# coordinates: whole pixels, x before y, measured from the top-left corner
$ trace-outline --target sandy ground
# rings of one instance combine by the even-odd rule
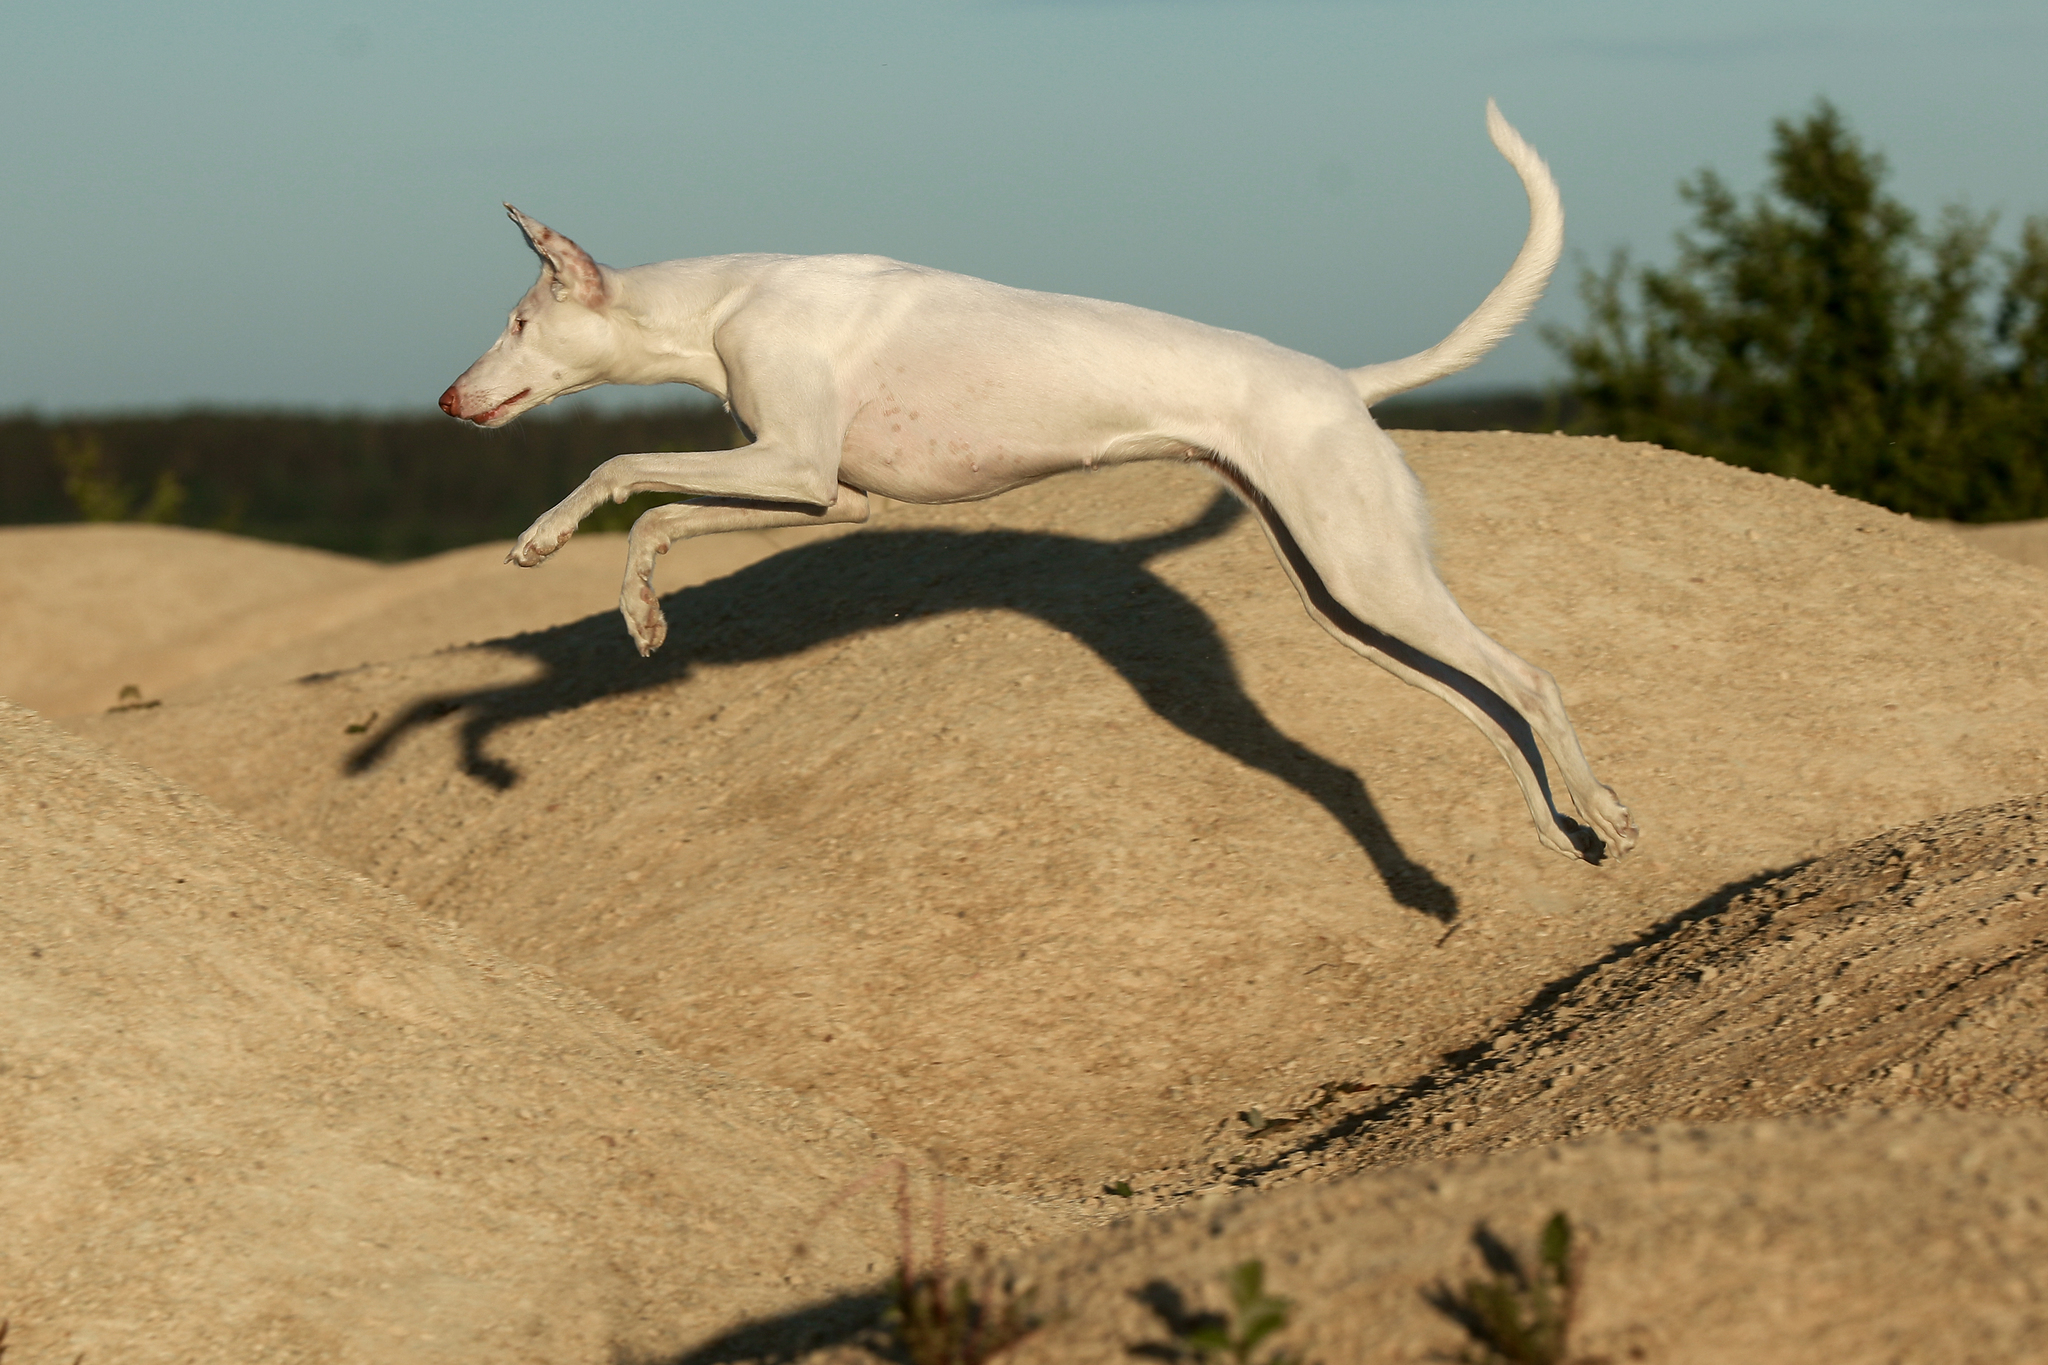
[[[1220,1131],[1208,1162],[1132,1182],[1138,1208],[1173,1202],[1201,1190],[1265,1188],[1373,1168],[1485,1153],[1646,1124],[1829,1114],[1860,1107],[2038,1114],[2048,1106],[2048,1070],[2041,1065],[2048,985],[2048,799],[2036,795],[1895,829],[1780,876],[1703,901],[1540,990],[1496,1036],[1478,1040],[1398,1087],[1326,1086],[1303,1103]]]
[[[49,715],[92,713],[120,703],[128,687],[142,700],[176,700],[435,650],[576,620],[619,592],[624,535],[581,535],[533,574],[505,572],[503,545],[481,545],[395,566],[187,528],[104,524],[0,529],[0,695]],[[663,565],[662,587],[683,587],[729,573],[785,548],[838,531],[781,530],[716,537],[686,544]]]
[[[0,750],[9,777],[0,847],[8,892],[0,907],[0,1018],[5,1018],[0,1133],[0,1311],[12,1319],[7,1359],[413,1361],[611,1362],[618,1351],[669,1355],[735,1318],[796,1308],[821,1292],[858,1293],[889,1265],[897,1239],[888,1186],[854,1187],[898,1153],[854,1120],[677,1059],[593,999],[503,957],[369,881],[261,835],[204,801],[0,702]],[[949,1204],[963,1232],[1005,1249],[1074,1220],[963,1190]]]
[[[1454,1318],[1431,1301],[1487,1274],[1474,1234],[1483,1227],[1529,1263],[1538,1229],[1553,1211],[1568,1210],[1584,1250],[1577,1359],[1740,1365],[1756,1362],[1937,1362],[1978,1365],[2043,1359],[2048,1267],[2048,1125],[2037,1115],[1998,1122],[1961,1114],[1859,1115],[1828,1120],[1661,1127],[1487,1158],[1425,1163],[1129,1223],[1075,1239],[1030,1259],[1039,1296],[1062,1309],[1049,1328],[1010,1357],[1022,1365],[1125,1362],[1174,1344],[1173,1324],[1197,1313],[1227,1311],[1226,1274],[1250,1258],[1263,1262],[1270,1291],[1296,1301],[1295,1322],[1269,1345],[1321,1362],[1449,1361],[1471,1343]]]
[[[1978,526],[1974,525],[1948,524],[1948,528],[1975,548],[2015,562],[2042,569],[2048,569],[2048,520],[2031,521]]]
[[[1441,569],[1475,620],[1558,676],[1593,761],[1645,827],[1635,858],[1593,870],[1543,852],[1490,746],[1445,707],[1350,656],[1306,620],[1258,532],[1193,471],[1153,468],[1071,477],[970,507],[886,507],[870,528],[810,545],[685,546],[666,567],[671,642],[652,662],[634,656],[615,615],[617,539],[583,538],[537,574],[501,568],[495,546],[392,569],[149,527],[0,532],[4,689],[248,823],[267,855],[360,874],[364,894],[563,1001],[531,1027],[569,1049],[602,1023],[701,1092],[692,1112],[744,1134],[755,1162],[811,1161],[753,1207],[712,1180],[688,1217],[753,1297],[617,1266],[575,1291],[505,1273],[564,1335],[553,1358],[749,1360],[869,1314],[878,1201],[801,1284],[780,1281],[798,1210],[895,1151],[953,1173],[962,1235],[1037,1246],[1034,1272],[1071,1313],[1030,1349],[1076,1359],[1134,1344],[1133,1292],[1152,1274],[1206,1276],[1237,1254],[1295,1256],[1303,1329],[1325,1358],[1414,1359],[1457,1338],[1415,1277],[1460,1274],[1474,1218],[1531,1221],[1552,1198],[1585,1210],[1644,1310],[1588,1316],[1598,1350],[1673,1359],[1866,1359],[2013,1359],[2048,1352],[2048,1285],[1970,1268],[2032,1243],[2048,1189],[2025,1159],[2043,1106],[2039,793],[2048,790],[2048,575],[2021,562],[2036,541],[1927,526],[1800,485],[1611,440],[1411,432],[1402,438],[1434,502]],[[1942,1224],[1961,1249],[1933,1271],[1983,1309],[1871,1327],[1894,1271],[1845,1253],[1796,1295],[1703,1235],[1672,1250],[1692,1215],[1746,1246],[1810,1262],[1809,1247]],[[278,1050],[262,1081],[216,1076],[188,1088],[322,1129],[317,1057],[261,1010],[227,1000],[212,1027]],[[44,1290],[14,1315],[24,1360],[109,1327],[101,1309]],[[1788,1302],[1777,1349],[1717,1326],[1697,1285]],[[1895,1176],[1913,1144],[2019,1199],[2009,1246],[1983,1191]],[[583,1063],[590,1096],[562,1094],[538,1128],[574,1134],[624,1062]],[[406,1141],[398,1090],[362,1097],[362,1152]],[[1659,1151],[1684,1152],[1689,1193],[1661,1205],[1640,1184]],[[1364,1282],[1405,1314],[1383,1348],[1360,1346]],[[99,987],[113,999],[215,997],[197,978]],[[116,873],[88,862],[49,884],[47,917]],[[445,1042],[355,1049],[433,1078]],[[1340,1249],[1354,1235],[1385,1244],[1396,1205],[1413,1246],[1376,1259]],[[1448,1170],[1472,1199],[1401,1204]],[[569,1146],[550,1168],[564,1181],[601,1179]],[[101,715],[127,682],[163,705]],[[362,1352],[375,1337],[358,1315],[328,1340]],[[1926,1118],[1830,1120],[1871,1104]],[[1114,1225],[1077,1243],[1052,1235],[1077,1220]],[[451,1230],[488,1198],[447,1199]],[[126,1066],[108,1039],[67,1046]],[[454,1336],[492,1344],[478,1313]]]

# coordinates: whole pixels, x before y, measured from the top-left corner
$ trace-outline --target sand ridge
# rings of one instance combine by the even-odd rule
[[[1205,1162],[1135,1178],[1133,1203],[1142,1209],[1182,1203],[1199,1190],[1263,1189],[1358,1171],[1497,1152],[1662,1122],[1724,1122],[1869,1108],[2039,1115],[2048,1096],[2048,797],[2034,795],[1894,829],[1749,887],[1730,887],[1537,992],[1512,1021],[1396,1088],[1326,1086],[1297,1106],[1223,1128]]]
[[[1897,1309],[1892,1271],[1851,1254],[1812,1292],[1945,1359],[2014,1358],[2044,1348],[2043,1286],[1984,1268],[2031,1245],[2025,1193],[2009,1214],[1973,1171],[2028,1185],[2045,1033],[2037,967],[2040,791],[2048,790],[2048,580],[1950,533],[1800,485],[1613,440],[1403,432],[1434,506],[1440,567],[1474,619],[1558,676],[1593,761],[1645,825],[1638,857],[1593,871],[1540,850],[1498,758],[1454,713],[1347,654],[1308,623],[1255,528],[1198,472],[1161,467],[1079,475],[961,508],[884,507],[868,528],[664,580],[673,635],[653,661],[635,657],[613,612],[617,543],[591,537],[563,592],[465,551],[397,578],[339,582],[321,630],[267,633],[290,593],[192,629],[220,644],[152,709],[99,715],[112,646],[81,648],[75,732],[218,804],[314,866],[348,868],[422,924],[448,919],[559,1006],[533,1027],[578,1060],[549,1072],[501,1050],[472,1063],[554,1159],[547,1188],[466,1187],[436,1237],[518,1210],[574,1254],[472,1285],[477,1304],[532,1297],[563,1359],[776,1360],[821,1337],[859,1340],[885,1207],[820,1250],[816,1278],[786,1284],[788,1226],[834,1181],[893,1152],[955,1172],[964,1236],[1041,1247],[1027,1263],[1074,1324],[1029,1349],[1081,1358],[1142,1343],[1159,1325],[1129,1298],[1155,1274],[1202,1285],[1242,1253],[1327,1269],[1296,1283],[1318,1352],[1363,1341],[1351,1303],[1400,1300],[1392,1341],[1455,1347],[1419,1297],[1432,1276],[1459,1273],[1474,1218],[1532,1221],[1566,1198],[1641,1285],[1611,1302],[1678,1303],[1695,1277],[1746,1304],[1784,1301],[1706,1244],[1672,1251],[1689,1209],[1733,1237],[1811,1260],[1817,1246],[1960,1228],[1929,1282],[1968,1287],[1948,1326]],[[641,1062],[585,1039],[611,1016],[688,1082],[668,1103],[738,1136],[766,1183],[672,1175],[650,1214],[575,1145]],[[320,1129],[320,1096],[365,1065],[312,1052],[302,1090],[288,1067],[190,1087],[218,1098],[276,1090],[275,1119]],[[757,1279],[744,1308],[700,1278],[634,1267],[679,1234]],[[1863,1352],[1791,1304],[1780,1355],[1698,1311],[1695,1343],[1747,1342],[1748,1359],[1806,1359],[1808,1338]],[[363,1144],[417,1156],[400,1091],[356,1081]],[[439,1048],[380,1037],[361,1051],[472,1107]],[[559,1207],[578,1188],[618,1202],[622,1271],[574,1259],[606,1240]],[[1606,1318],[1600,1350],[1731,1360]],[[204,977],[112,983],[111,998],[174,1003],[216,995]],[[74,1335],[113,1310],[38,1290],[38,1319]],[[281,1055],[262,1014],[228,998],[210,1027]],[[79,865],[61,917],[94,885],[127,897],[130,875],[98,858]],[[385,1328],[359,1311],[322,1338],[363,1353]],[[1319,1220],[1392,1251],[1371,1263],[1306,1228]],[[497,1309],[476,1311],[455,1335],[498,1350]],[[1905,1181],[1892,1151],[1918,1150],[1951,1179]],[[1479,1193],[1424,1208],[1403,1193],[1446,1181]],[[1932,1112],[1927,1120],[1834,1118],[1868,1103]],[[1694,1171],[1679,1195],[1656,1185],[1667,1148]],[[1785,1181],[1739,1183],[1770,1142]],[[320,964],[292,970],[328,992],[355,978]],[[274,1295],[283,1341],[315,1317]],[[424,1251],[389,1282],[436,1284]],[[390,1006],[417,1010],[423,979],[404,975]],[[136,1070],[106,1037],[72,1048]],[[80,1006],[38,996],[37,1017],[84,1017]],[[1057,1236],[1077,1221],[1114,1224],[1077,1242]],[[1612,1135],[1676,1121],[1687,1135]]]

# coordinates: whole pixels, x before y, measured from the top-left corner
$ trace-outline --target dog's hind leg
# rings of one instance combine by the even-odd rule
[[[731,531],[862,523],[869,518],[868,494],[842,484],[832,505],[818,509],[726,498],[697,498],[651,508],[636,520],[629,536],[620,609],[639,653],[648,657],[665,642],[668,627],[652,584],[656,558],[681,539]]]
[[[1214,466],[1260,517],[1270,541],[1311,616],[1342,643],[1458,710],[1493,743],[1517,781],[1541,842],[1560,853],[1595,863],[1628,852],[1639,835],[1627,809],[1590,769],[1552,677],[1495,642],[1468,619],[1436,574],[1425,545],[1419,491],[1402,482],[1370,491],[1353,487],[1341,473],[1315,491],[1320,516],[1303,509],[1290,519],[1243,474],[1219,459]],[[1547,781],[1538,739],[1556,763],[1584,826],[1559,813]],[[1357,509],[1338,506],[1357,499]],[[1336,543],[1340,533],[1355,543]]]

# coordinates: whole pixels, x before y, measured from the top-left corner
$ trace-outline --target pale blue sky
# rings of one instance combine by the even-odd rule
[[[615,264],[733,251],[874,251],[1024,286],[1121,299],[1260,334],[1350,366],[1429,345],[1471,308],[1507,265],[1526,220],[1518,185],[1483,137],[1482,104],[1490,94],[1552,163],[1564,191],[1571,248],[1596,261],[1620,243],[1660,257],[1683,217],[1673,184],[1706,163],[1744,189],[1760,182],[1770,121],[1830,96],[1895,169],[1894,190],[1926,215],[1952,199],[2019,218],[2048,211],[2048,7],[2031,0],[1512,3],[1508,0],[963,0],[959,3],[523,3],[125,4],[0,6],[0,223],[14,263],[0,338],[0,410],[150,409],[197,402],[422,411],[495,334],[535,265],[496,205],[508,198]],[[1542,381],[1557,367],[1533,333],[1511,341],[1467,378],[1478,387]],[[1577,320],[1570,258],[1538,318]]]

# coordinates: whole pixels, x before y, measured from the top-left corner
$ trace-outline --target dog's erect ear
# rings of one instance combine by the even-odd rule
[[[604,303],[606,292],[601,270],[591,257],[571,240],[524,214],[508,203],[504,205],[510,217],[521,229],[551,276],[551,286],[557,301],[570,299],[586,307],[596,308]]]

